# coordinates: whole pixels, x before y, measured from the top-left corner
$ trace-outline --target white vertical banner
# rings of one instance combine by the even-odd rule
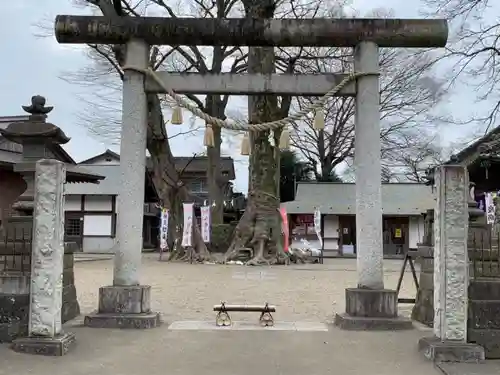
[[[315,208],[314,213],[314,229],[316,233],[321,246],[322,248],[323,244],[323,240],[321,234],[321,213],[319,208]]]
[[[487,193],[485,196],[485,204],[487,220],[487,224],[494,224],[495,220],[495,213],[496,209],[495,207],[493,198],[494,198],[492,193]]]
[[[163,250],[167,249],[168,245],[167,241],[168,231],[169,211],[168,209],[162,207],[161,212],[161,217],[160,238],[160,249]]]
[[[192,247],[193,221],[193,203],[183,203],[183,213],[184,221],[183,230],[182,247]]]
[[[210,206],[203,206],[200,208],[201,220],[201,234],[202,238],[205,243],[209,243],[210,241],[211,219],[211,211]]]

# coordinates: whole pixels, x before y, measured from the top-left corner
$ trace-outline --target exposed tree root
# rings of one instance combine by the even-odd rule
[[[257,249],[258,247],[258,250],[252,259],[251,259],[244,264],[254,266],[261,265],[271,265],[271,260],[270,260],[265,256],[264,251],[264,246],[265,240],[261,239],[258,244]]]
[[[265,193],[253,193],[250,197],[246,210],[236,228],[232,243],[225,255],[225,262],[239,260],[243,252],[247,252],[250,248],[251,258],[245,262],[245,265],[254,266],[280,264],[287,264],[289,260],[280,242],[280,227],[279,214],[276,208],[275,197]],[[260,214],[255,206],[258,203],[260,207]]]
[[[246,209],[238,224],[235,229],[234,234],[233,240],[224,257],[224,263],[230,261],[235,260],[239,258],[242,251],[249,249],[252,249],[251,253],[254,254],[253,246],[248,246],[253,236],[253,230],[252,228],[255,216],[253,208],[248,204]]]
[[[263,257],[254,257],[245,263],[245,265],[250,266],[255,266],[268,265],[268,266],[272,264],[272,261]]]

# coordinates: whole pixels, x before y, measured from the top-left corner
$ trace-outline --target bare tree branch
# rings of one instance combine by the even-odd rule
[[[471,116],[470,121],[481,124],[487,132],[490,127],[498,124],[498,117],[500,113],[500,20],[498,16],[500,9],[500,4],[487,0],[424,0],[431,10],[431,14],[447,18],[451,24],[450,28],[452,36],[444,54],[438,57],[435,62],[440,66],[445,62],[449,83],[448,88],[452,88],[455,84],[460,83],[466,85],[468,90],[475,93],[477,103],[486,108],[483,113]]]

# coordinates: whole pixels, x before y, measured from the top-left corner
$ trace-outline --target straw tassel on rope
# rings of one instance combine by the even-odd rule
[[[214,135],[213,129],[211,124],[207,124],[205,129],[204,140],[204,146],[209,147],[214,147],[215,144]]]
[[[282,131],[280,137],[279,144],[279,148],[282,150],[288,150],[290,147],[290,134],[287,128],[285,126]]]
[[[183,124],[183,120],[182,109],[180,106],[176,105],[173,109],[172,113],[171,124],[176,125],[181,125]]]
[[[323,130],[325,127],[325,115],[323,110],[322,109],[318,109],[315,113],[314,121],[313,125],[313,129],[319,130]]]
[[[251,150],[250,143],[249,134],[250,133],[246,132],[245,133],[242,140],[241,149],[241,155],[247,156],[251,154]]]

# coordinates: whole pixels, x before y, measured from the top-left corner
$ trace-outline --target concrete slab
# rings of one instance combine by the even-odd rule
[[[234,279],[241,280],[275,280],[277,279],[277,275],[275,273],[271,273],[264,270],[260,270],[262,271],[234,271],[232,275],[233,280]]]
[[[442,373],[416,351],[416,344],[423,333],[416,330],[410,331],[381,333],[369,332],[347,332],[331,327],[328,332],[275,331],[271,333],[253,330],[224,332],[204,331],[170,330],[165,325],[154,330],[136,331],[112,329],[99,330],[75,326],[70,328],[78,337],[78,346],[65,356],[56,358],[24,355],[12,351],[5,345],[0,345],[0,375],[23,374],[52,375],[134,375],[146,373],[150,375],[190,375],[194,374],[213,375],[229,374],[244,375],[264,374],[287,375],[320,375],[331,374],[354,375],[364,374],[377,375],[438,375]]]
[[[102,254],[82,253],[74,253],[74,261],[77,262],[89,262],[98,261],[109,260],[113,259],[113,255],[111,254]]]
[[[490,360],[480,364],[472,363],[441,363],[437,365],[440,370],[446,375],[496,375],[500,374],[500,360]]]
[[[221,332],[228,331],[286,331],[309,332],[328,332],[328,325],[320,322],[275,322],[274,326],[270,327],[263,327],[258,324],[258,322],[238,321],[233,321],[232,326],[224,327],[217,327],[214,321],[176,321],[169,325],[169,330],[179,330],[202,331],[217,331]]]

